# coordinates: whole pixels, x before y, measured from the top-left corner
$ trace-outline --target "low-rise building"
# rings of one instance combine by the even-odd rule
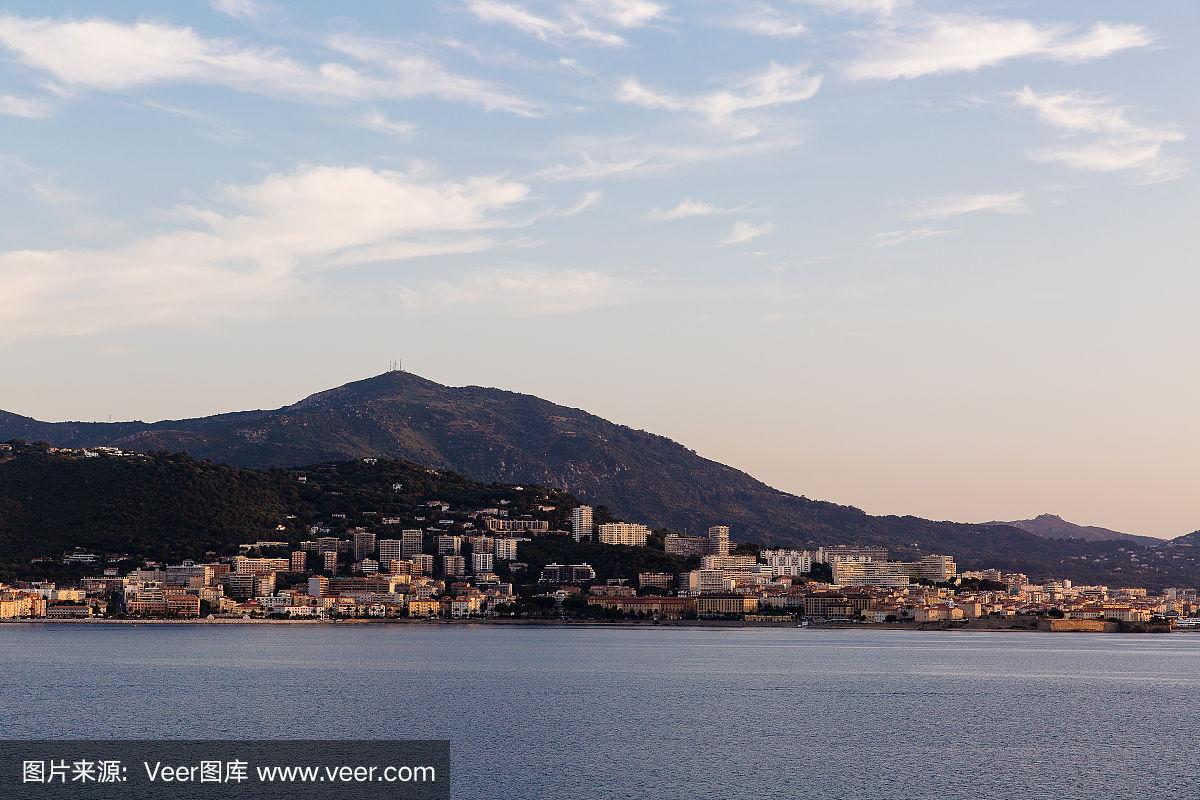
[[[732,616],[741,616],[754,613],[758,610],[759,604],[758,598],[750,595],[702,595],[695,598],[697,615],[701,618],[718,618]]]
[[[622,613],[671,619],[678,619],[696,611],[696,601],[690,598],[658,596],[635,597],[623,596],[590,596],[587,601],[589,605],[614,610]]]
[[[669,590],[676,586],[677,578],[673,573],[651,572],[639,572],[638,584],[642,588],[653,588]]]

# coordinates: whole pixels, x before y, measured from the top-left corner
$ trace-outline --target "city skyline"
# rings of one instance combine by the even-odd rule
[[[1186,228],[1197,212],[1191,91],[1198,12],[1184,3],[923,3],[900,0],[781,0],[768,4],[474,0],[403,9],[365,6],[332,18],[317,5],[225,0],[184,9],[15,2],[0,17],[0,210],[0,362],[6,375],[0,408],[46,420],[175,418],[285,405],[317,391],[380,372],[391,359],[440,383],[489,385],[536,395],[666,436],[785,490],[879,512],[968,521],[1028,518],[1044,512],[1132,533],[1172,537],[1198,528],[1195,406],[1200,385],[1186,367],[1196,342],[1189,305],[1199,279],[1186,263]]]

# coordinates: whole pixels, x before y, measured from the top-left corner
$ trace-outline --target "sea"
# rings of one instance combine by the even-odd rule
[[[872,629],[526,626],[450,624],[411,625],[0,624],[0,739],[448,739],[451,743],[453,797],[466,799],[623,798],[971,798],[1179,798],[1200,796],[1200,634],[1151,635],[892,631]]]

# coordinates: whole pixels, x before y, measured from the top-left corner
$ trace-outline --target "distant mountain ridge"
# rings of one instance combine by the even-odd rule
[[[907,516],[871,516],[858,509],[781,492],[736,469],[705,458],[665,437],[619,425],[591,414],[528,395],[476,386],[448,387],[410,373],[390,372],[318,393],[283,408],[227,413],[203,418],[154,422],[48,423],[0,411],[0,441],[17,438],[69,447],[112,445],[136,452],[179,451],[217,462],[246,467],[288,467],[377,455],[452,470],[477,480],[510,483],[526,482],[565,490],[587,502],[607,505],[618,516],[652,525],[697,533],[716,523],[732,525],[734,537],[766,544],[805,546],[844,542],[886,546],[901,558],[933,553],[955,553],[963,567],[987,566],[1041,575],[1062,574],[1088,580],[1108,578],[1121,558],[1117,543],[1048,539],[1009,525],[938,522]]]
[[[986,524],[1011,526],[1044,538],[1053,539],[1078,539],[1088,541],[1129,541],[1149,545],[1161,544],[1164,540],[1154,537],[1125,533],[1097,526],[1085,526],[1069,522],[1056,515],[1050,514],[1041,514],[1033,519],[1004,522],[992,522]]]

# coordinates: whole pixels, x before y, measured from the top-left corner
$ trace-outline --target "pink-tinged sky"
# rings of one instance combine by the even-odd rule
[[[365,3],[331,13],[326,4],[223,0],[171,9],[136,3],[9,2],[0,16],[0,408],[45,419],[166,418],[285,404],[322,388],[383,371],[392,358],[434,380],[522,390],[669,436],[784,489],[886,513],[975,521],[1056,513],[1073,521],[1168,537],[1200,528],[1200,422],[1196,148],[1200,7],[1191,2],[926,2],[903,0],[775,0],[771,3],[646,0],[470,0],[428,4]]]

